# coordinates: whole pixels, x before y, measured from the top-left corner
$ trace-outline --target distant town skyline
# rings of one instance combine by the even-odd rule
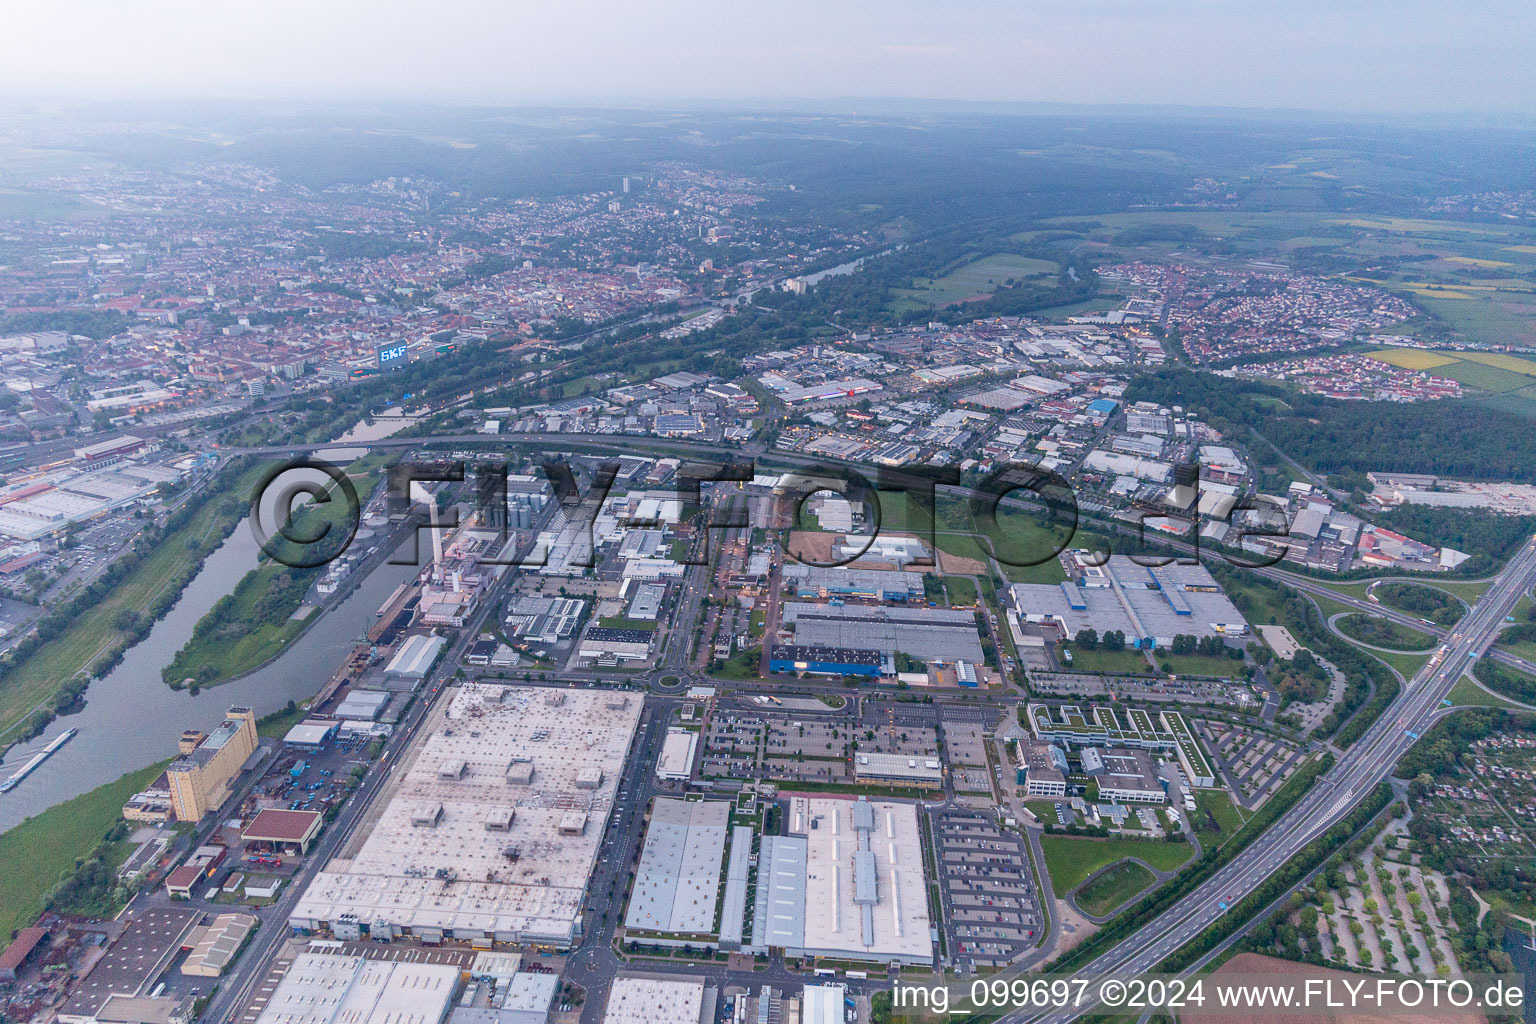
[[[1154,5],[1096,2],[1061,5],[905,0],[720,7],[692,0],[631,4],[581,0],[556,5],[450,0],[427,7],[390,0],[312,5],[283,0],[255,7],[210,7],[172,0],[126,5],[86,0],[66,5],[26,5],[15,10],[0,50],[0,90],[13,95],[106,98],[412,99],[456,102],[551,103],[717,100],[907,99],[1308,109],[1364,113],[1533,113],[1536,17],[1528,6],[1502,0],[1452,11],[1428,3],[1317,2],[1228,4],[1191,0]]]

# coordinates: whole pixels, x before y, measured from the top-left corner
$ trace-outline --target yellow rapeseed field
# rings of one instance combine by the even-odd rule
[[[1426,370],[1450,364],[1459,361],[1457,357],[1424,350],[1401,348],[1390,348],[1366,353],[1371,357],[1405,369],[1416,370]]]

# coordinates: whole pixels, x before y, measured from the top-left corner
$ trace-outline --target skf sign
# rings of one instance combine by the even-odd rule
[[[407,344],[401,343],[393,346],[382,347],[377,350],[378,363],[381,367],[393,362],[403,360],[407,352]]]

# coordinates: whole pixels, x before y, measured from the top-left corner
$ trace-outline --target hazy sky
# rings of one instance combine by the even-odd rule
[[[1484,0],[1469,4],[1348,0],[1119,0],[628,0],[436,0],[432,3],[383,0],[52,0],[8,5],[0,46],[0,91],[35,95],[338,98],[408,97],[469,102],[782,99],[882,97],[1094,103],[1145,103],[1395,112],[1536,111],[1536,7],[1527,0]]]

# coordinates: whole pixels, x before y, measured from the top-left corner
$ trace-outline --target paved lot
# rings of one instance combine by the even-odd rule
[[[946,934],[952,956],[980,967],[1003,966],[1035,947],[1042,920],[1023,838],[1000,828],[988,814],[949,811],[933,816],[933,835],[943,902]]]

